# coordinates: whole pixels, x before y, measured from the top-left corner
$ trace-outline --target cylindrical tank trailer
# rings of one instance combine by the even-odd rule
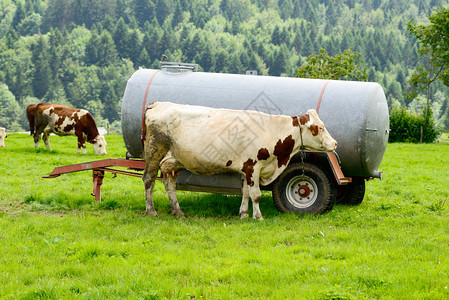
[[[143,153],[142,138],[143,111],[153,101],[166,101],[175,103],[243,110],[256,110],[271,114],[280,114],[294,116],[313,108],[317,110],[328,131],[339,144],[335,152],[347,181],[340,181],[335,178],[332,167],[324,152],[306,151],[293,157],[288,167],[274,183],[264,188],[273,191],[273,198],[276,205],[281,211],[293,211],[303,213],[321,213],[331,209],[337,198],[341,202],[351,204],[359,204],[363,199],[365,191],[365,179],[381,178],[382,174],[378,169],[382,160],[387,144],[389,132],[389,116],[387,102],[382,88],[378,83],[293,78],[197,72],[195,64],[163,63],[161,70],[143,69],[136,71],[128,81],[122,103],[122,132],[128,158],[141,158]],[[241,193],[241,174],[224,174],[212,176],[199,176],[183,170],[177,180],[177,189],[235,194]]]

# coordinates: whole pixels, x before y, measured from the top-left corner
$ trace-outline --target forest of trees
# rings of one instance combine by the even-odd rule
[[[407,31],[407,21],[425,22],[432,11],[448,4],[446,0],[188,0],[0,0],[0,125],[11,131],[28,130],[24,109],[29,103],[49,102],[69,105],[90,110],[101,127],[109,123],[114,130],[119,130],[121,101],[127,80],[137,68],[158,68],[163,53],[171,60],[199,64],[199,70],[208,72],[244,73],[248,69],[257,70],[258,74],[276,76],[295,76],[298,69],[309,55],[319,53],[321,47],[333,56],[347,49],[358,52],[368,70],[369,80],[379,82],[384,88],[389,105],[407,106],[410,111],[418,112],[422,109],[424,96],[413,99],[406,99],[403,92],[409,89],[407,79],[418,64],[418,41]],[[432,109],[437,126],[449,130],[448,88],[436,82],[431,88]]]

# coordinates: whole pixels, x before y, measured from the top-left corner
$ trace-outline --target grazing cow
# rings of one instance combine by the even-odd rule
[[[148,106],[145,113],[144,142],[144,156],[146,164],[143,176],[146,198],[146,213],[157,217],[152,198],[153,189],[159,168],[163,176],[163,182],[171,204],[173,215],[184,216],[175,194],[176,178],[179,170],[184,168],[196,174],[205,175],[233,172],[243,174],[242,201],[239,214],[242,218],[248,217],[248,202],[250,197],[253,205],[253,218],[263,220],[259,207],[261,196],[259,185],[267,185],[274,181],[288,165],[290,159],[304,147],[310,149],[332,151],[337,147],[337,143],[330,135],[319,118],[315,110],[309,110],[306,114],[299,116],[270,115],[254,111],[242,111],[175,104],[167,102],[155,102]]]
[[[80,153],[80,149],[83,148],[83,153],[86,154],[86,147],[85,140],[93,145],[94,149],[97,154],[102,155],[107,154],[106,149],[106,141],[104,137],[99,134],[95,121],[90,113],[83,109],[78,109],[65,106],[46,103],[40,103],[35,106],[34,114],[28,114],[28,110],[32,110],[32,106],[27,107],[27,113],[30,124],[30,133],[34,131],[35,148],[37,148],[41,133],[43,133],[43,140],[48,150],[51,150],[49,143],[49,136],[51,132],[61,136],[68,135],[76,135],[78,139],[78,153]],[[34,121],[34,130],[31,125]]]
[[[4,140],[6,137],[7,139],[7,136],[5,128],[1,127],[0,128],[0,147],[5,147]]]

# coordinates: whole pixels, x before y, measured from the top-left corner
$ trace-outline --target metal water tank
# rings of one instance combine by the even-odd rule
[[[321,119],[334,139],[338,142],[337,152],[344,175],[350,177],[380,177],[378,169],[383,157],[387,144],[389,132],[389,115],[387,103],[382,87],[378,83],[293,78],[196,72],[194,65],[184,64],[165,64],[161,70],[143,69],[136,71],[128,81],[122,103],[122,134],[127,149],[131,157],[140,158],[143,151],[141,136],[143,111],[147,105],[155,101],[163,101],[220,108],[260,111],[271,114],[280,114],[293,116],[305,112],[309,109],[317,109]]]

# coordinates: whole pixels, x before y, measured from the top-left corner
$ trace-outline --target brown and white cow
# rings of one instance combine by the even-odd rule
[[[334,151],[338,144],[330,135],[319,118],[315,110],[309,110],[306,114],[299,116],[270,115],[254,111],[242,111],[176,104],[167,102],[156,102],[149,105],[145,113],[144,144],[144,156],[146,165],[143,177],[146,196],[146,214],[157,216],[154,206],[152,194],[159,168],[163,175],[163,182],[172,207],[172,214],[184,217],[175,194],[176,178],[179,170],[184,168],[196,174],[205,175],[233,172],[243,174],[242,202],[239,213],[242,218],[248,217],[248,202],[250,197],[253,205],[253,218],[263,220],[259,207],[261,196],[259,185],[268,185],[280,175],[287,166],[292,156],[299,152],[302,147],[318,150]]]
[[[69,135],[75,135],[78,139],[78,153],[80,153],[80,149],[83,148],[83,153],[86,154],[86,141],[92,144],[94,149],[97,154],[102,155],[107,154],[106,149],[107,144],[105,138],[99,134],[95,121],[91,114],[86,110],[73,108],[65,106],[46,103],[40,103],[34,106],[34,114],[30,114],[33,108],[32,105],[28,106],[27,113],[30,125],[30,131],[34,136],[35,147],[37,149],[40,136],[43,132],[43,140],[48,150],[51,150],[49,143],[49,137],[51,133],[62,136]]]
[[[0,127],[0,147],[5,147],[5,143],[4,142],[5,138],[7,138],[6,129],[2,127]]]

